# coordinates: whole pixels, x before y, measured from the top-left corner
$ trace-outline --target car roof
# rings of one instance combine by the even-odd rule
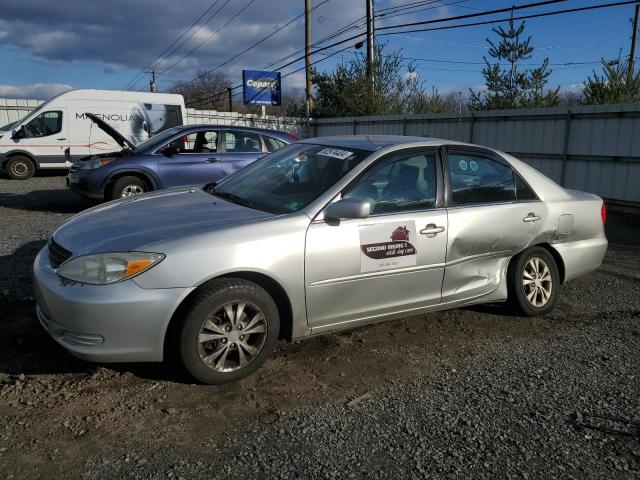
[[[205,128],[226,129],[240,131],[250,132],[273,135],[276,136],[284,135],[289,136],[286,132],[275,130],[262,128],[231,125],[219,124],[195,124],[191,125],[183,125],[184,132],[185,131],[193,129],[193,130],[197,130]]]
[[[426,142],[435,144],[452,143],[459,143],[457,142],[451,142],[447,140],[427,137],[392,135],[341,135],[337,136],[331,136],[311,138],[302,140],[303,143],[307,143],[337,147],[359,149],[361,150],[374,151],[384,147],[403,144],[410,145],[416,143],[424,144]]]

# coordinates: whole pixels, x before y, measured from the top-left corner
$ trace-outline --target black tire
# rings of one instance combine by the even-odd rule
[[[35,174],[36,168],[34,162],[28,157],[21,155],[17,155],[10,158],[6,163],[5,170],[10,178],[17,180],[26,180],[30,178]]]
[[[272,297],[262,288],[254,283],[240,279],[227,278],[212,280],[203,291],[196,294],[186,311],[178,343],[179,354],[183,365],[194,378],[203,383],[210,384],[221,384],[238,380],[251,374],[259,368],[273,352],[279,335],[280,321],[277,307]],[[260,323],[260,328],[264,327],[264,332],[247,334],[245,342],[238,341],[243,338],[233,336],[242,334],[242,327],[248,332],[251,328],[252,319],[258,318],[257,311],[263,315],[266,325]],[[236,316],[238,311],[237,304],[247,303],[244,309],[245,319],[239,322],[239,328],[233,327],[224,307],[231,305],[231,310]],[[229,338],[224,338],[216,331],[206,328],[205,324],[211,325],[210,321],[216,323],[216,329],[222,329]],[[201,334],[207,337],[208,333],[221,339],[199,342]],[[247,360],[248,351],[240,345],[248,345],[257,351]],[[216,355],[223,348],[228,348],[228,352]],[[247,363],[241,365],[240,352]],[[226,366],[232,370],[221,371]],[[218,364],[223,354],[222,365]]]
[[[150,190],[142,178],[134,176],[125,176],[116,180],[113,184],[108,193],[108,200],[120,199],[121,198],[126,198],[130,196],[134,196],[140,194],[145,193]]]
[[[556,305],[560,282],[559,271],[555,260],[548,250],[542,247],[532,247],[513,257],[509,265],[507,276],[508,286],[508,300],[515,313],[525,316],[534,316],[548,314]],[[532,275],[537,258],[539,276]],[[543,269],[546,264],[549,274]],[[528,282],[527,286],[523,282]]]

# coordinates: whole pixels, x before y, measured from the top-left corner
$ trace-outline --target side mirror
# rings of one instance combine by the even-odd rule
[[[18,129],[13,131],[12,134],[11,138],[14,140],[18,140],[24,138],[26,138],[26,130],[24,125],[21,125]]]
[[[371,207],[369,202],[365,200],[354,198],[345,198],[331,204],[324,209],[324,216],[325,220],[334,221],[345,219],[367,218],[370,214]]]
[[[161,153],[166,156],[170,157],[179,153],[178,149],[174,146],[170,145],[162,149]]]

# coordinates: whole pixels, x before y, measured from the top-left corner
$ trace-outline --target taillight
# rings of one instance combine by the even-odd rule
[[[606,223],[607,217],[606,206],[605,208],[605,203],[603,200],[601,208],[601,216],[603,224],[604,226]]]

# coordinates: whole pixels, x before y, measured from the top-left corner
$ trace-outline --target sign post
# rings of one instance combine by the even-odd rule
[[[266,106],[281,106],[281,76],[280,72],[243,70],[243,99],[245,105],[261,105],[263,118],[266,113]]]

